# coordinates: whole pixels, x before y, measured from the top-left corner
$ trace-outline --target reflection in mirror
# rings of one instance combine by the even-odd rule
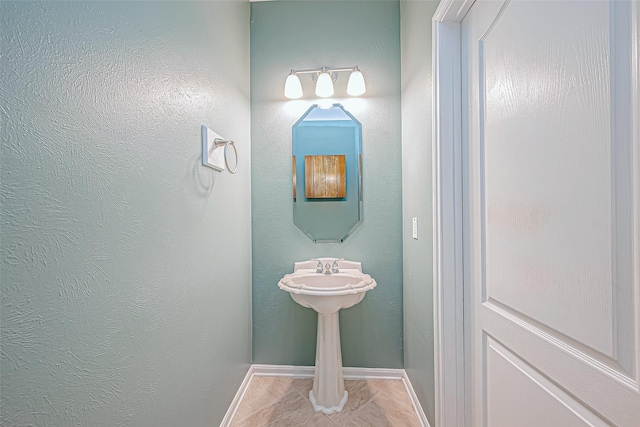
[[[363,219],[362,188],[362,149],[361,124],[339,104],[335,104],[327,109],[314,105],[303,115],[293,127],[292,160],[293,204],[294,223],[314,242],[342,242],[359,226]]]

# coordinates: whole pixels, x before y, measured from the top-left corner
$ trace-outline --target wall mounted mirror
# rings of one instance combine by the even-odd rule
[[[316,105],[312,106],[296,123],[293,127],[292,156],[293,210],[294,223],[314,242],[343,242],[361,223],[363,219],[362,186],[362,125],[338,103],[329,108],[321,108]]]

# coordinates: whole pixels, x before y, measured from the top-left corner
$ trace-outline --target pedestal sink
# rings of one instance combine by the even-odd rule
[[[344,388],[339,327],[338,311],[343,308],[348,308],[360,302],[367,291],[376,287],[376,282],[369,275],[362,272],[361,263],[330,258],[319,259],[295,263],[294,272],[286,275],[279,281],[278,286],[289,293],[295,302],[305,307],[314,309],[318,314],[316,361],[313,389],[309,393],[310,400],[315,410],[328,414],[341,411],[348,398],[348,393]]]

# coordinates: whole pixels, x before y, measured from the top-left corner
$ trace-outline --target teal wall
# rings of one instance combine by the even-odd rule
[[[364,270],[377,280],[378,286],[367,294],[361,303],[340,313],[343,365],[352,366],[401,368],[403,364],[402,335],[402,235],[400,83],[400,30],[399,1],[309,1],[301,2],[280,1],[252,3],[251,46],[252,184],[253,284],[253,363],[314,365],[317,313],[296,304],[287,293],[277,287],[278,280],[293,269],[294,262],[322,256],[343,258],[362,262]],[[343,243],[313,243],[293,222],[291,192],[291,145],[292,127],[312,103],[316,102],[310,76],[301,76],[305,96],[300,100],[290,101],[283,97],[284,82],[290,69],[316,68],[324,65],[331,67],[359,65],[366,79],[367,93],[361,98],[345,99],[347,74],[341,74],[336,84],[336,102],[340,102],[362,123],[363,157],[364,223]]]
[[[1,167],[1,425],[90,426],[218,426],[251,362],[251,308],[249,40],[249,3],[243,2],[1,2],[0,7]],[[238,143],[240,165],[237,175],[217,174],[200,166],[200,127],[203,123]]]
[[[431,425],[435,425],[434,350],[433,309],[433,256],[432,173],[432,108],[433,94],[431,41],[432,37],[431,20],[438,5],[438,1],[413,1],[401,0],[402,44],[402,144],[403,232],[404,236],[403,263],[405,369]],[[412,217],[418,218],[418,241],[412,238]]]

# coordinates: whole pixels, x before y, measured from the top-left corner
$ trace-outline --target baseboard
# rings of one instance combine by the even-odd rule
[[[313,378],[315,370],[314,366],[265,365],[264,365],[254,364],[249,369],[224,418],[219,427],[228,427],[233,419],[242,400],[247,390],[253,376],[271,376],[301,378]],[[368,368],[347,367],[343,368],[343,379],[354,380],[401,380],[404,384],[414,408],[417,417],[422,427],[431,427],[418,400],[414,390],[408,377],[403,369]]]
[[[431,427],[425,414],[409,379],[406,373],[406,371],[402,370],[403,375],[402,379],[408,393],[410,399],[414,408],[417,417],[422,427]]]
[[[273,376],[303,378],[313,378],[315,371],[315,366],[300,366],[278,365],[257,365],[252,365],[254,375],[259,376]],[[369,379],[388,380],[402,380],[404,375],[404,370],[400,369],[368,368],[347,367],[343,367],[343,379],[357,379],[364,380]]]
[[[219,427],[228,427],[233,419],[244,397],[250,383],[250,382],[254,375],[254,365],[251,365],[240,386]]]
[[[256,364],[252,365],[254,376],[275,376],[282,377],[305,378],[313,378],[315,370],[315,367],[311,366],[301,366],[279,365],[269,365]]]

